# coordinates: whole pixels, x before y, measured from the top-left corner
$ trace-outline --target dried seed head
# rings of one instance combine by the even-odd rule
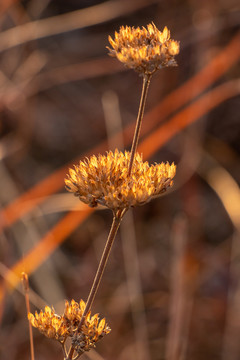
[[[106,155],[91,156],[90,158],[80,162],[74,169],[70,169],[67,179],[65,179],[66,189],[78,196],[80,200],[92,207],[96,207],[99,203],[115,211],[144,204],[154,198],[160,195],[168,189],[173,184],[172,180],[176,172],[176,166],[173,164],[165,163],[150,165],[142,160],[142,156],[136,153],[133,165],[131,176],[128,176],[128,169],[130,158],[130,152],[121,153],[116,148],[115,152],[110,151]]]
[[[98,314],[91,316],[90,311],[87,315],[81,329],[78,331],[78,326],[82,318],[85,307],[85,302],[82,300],[78,303],[73,300],[70,303],[66,301],[63,315],[60,316],[56,314],[54,308],[47,307],[46,305],[44,313],[41,309],[40,313],[35,312],[35,315],[28,313],[28,318],[32,325],[47,337],[50,338],[55,339],[62,343],[69,337],[72,339],[72,344],[75,350],[80,353],[88,351],[93,347],[95,347],[96,342],[111,331],[108,325],[106,324],[105,319],[99,320]]]
[[[179,52],[179,42],[170,39],[170,32],[166,26],[162,32],[158,30],[154,23],[141,28],[137,27],[136,29],[133,27],[121,27],[118,33],[115,31],[115,37],[113,40],[110,35],[108,39],[112,49],[108,47],[110,56],[116,57],[128,67],[133,69],[141,74],[150,75],[159,69],[168,66],[177,66],[176,62],[174,58]]]

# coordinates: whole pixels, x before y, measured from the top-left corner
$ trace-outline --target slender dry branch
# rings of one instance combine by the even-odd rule
[[[143,80],[142,92],[140,102],[138,114],[136,123],[134,136],[131,149],[131,154],[128,171],[128,176],[132,175],[131,174],[134,158],[136,151],[139,139],[142,121],[143,118],[146,101],[148,90],[150,84],[151,76],[153,75],[144,75]]]

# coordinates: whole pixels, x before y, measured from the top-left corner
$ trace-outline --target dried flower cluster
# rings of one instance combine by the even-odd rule
[[[128,26],[120,28],[119,32],[115,32],[115,36],[114,40],[109,36],[109,41],[113,49],[108,48],[110,52],[109,54],[116,57],[128,67],[133,69],[141,74],[151,75],[158,69],[168,66],[177,66],[176,62],[174,58],[179,52],[179,42],[170,39],[170,32],[166,26],[163,31],[164,32],[159,31],[154,23],[147,25],[147,28],[144,27],[140,28],[128,27]]]
[[[104,318],[99,323],[99,318],[98,314],[91,316],[90,311],[87,315],[79,332],[78,330],[78,326],[81,320],[85,307],[85,303],[82,299],[79,304],[73,300],[70,303],[66,301],[63,315],[60,316],[56,314],[54,308],[47,307],[46,305],[44,313],[41,309],[40,313],[35,312],[35,316],[29,312],[28,317],[32,325],[47,337],[55,339],[63,344],[68,336],[72,338],[72,344],[75,350],[79,353],[90,350],[91,348],[95,347],[95,343],[111,331]]]
[[[125,209],[143,204],[158,196],[167,190],[168,187],[172,186],[172,180],[175,175],[176,169],[176,165],[167,163],[155,164],[150,166],[147,161],[143,162],[142,156],[137,153],[134,160],[131,176],[128,176],[128,169],[130,157],[130,152],[122,153],[116,149],[115,152],[109,152],[105,155],[92,156],[88,159],[81,161],[79,165],[69,170],[69,174],[65,182],[67,190],[78,196],[80,200],[92,207],[96,207],[99,203],[113,210]]]

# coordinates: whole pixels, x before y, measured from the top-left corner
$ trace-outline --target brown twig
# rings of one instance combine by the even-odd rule
[[[97,5],[56,16],[26,23],[5,31],[0,34],[0,52],[1,52],[15,46],[23,44],[30,41],[79,29],[89,26],[95,25],[135,11],[149,5],[149,3],[154,3],[158,0],[140,0],[136,2],[129,2],[129,0],[114,0],[106,2]]]
[[[185,263],[187,242],[187,229],[188,225],[187,220],[183,214],[179,214],[174,220],[172,231],[172,239],[173,255],[171,269],[171,275],[170,286],[171,292],[170,297],[169,320],[169,326],[166,344],[166,359],[171,360],[177,360],[184,359],[187,337],[191,315],[192,305],[192,298],[188,287],[188,283],[186,279],[186,267]]]

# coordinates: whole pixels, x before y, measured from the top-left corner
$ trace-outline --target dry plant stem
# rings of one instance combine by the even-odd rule
[[[79,323],[78,328],[76,332],[77,333],[79,332],[85,320],[85,318],[88,313],[91,309],[94,300],[106,266],[112,246],[122,219],[126,211],[126,209],[122,210],[120,210],[115,213],[114,214],[113,220],[112,224],[105,247],[103,251],[101,259],[99,263],[98,267],[92,286],[87,300],[85,309],[82,316],[81,320]],[[68,356],[65,360],[69,360],[73,359],[74,349],[71,345],[71,347],[69,351]],[[75,358],[81,357],[81,353],[80,355]]]
[[[131,153],[128,171],[128,176],[132,175],[131,174],[134,158],[136,151],[138,143],[141,127],[144,112],[147,95],[150,82],[152,75],[150,74],[145,74],[143,78],[143,82],[142,91],[139,108],[137,119],[136,123],[134,136],[131,149]]]
[[[30,313],[30,309],[29,292],[29,285],[28,278],[27,274],[23,273],[22,274],[22,282],[25,295],[25,299],[27,314]],[[35,360],[34,350],[33,335],[32,330],[32,326],[30,322],[31,321],[28,321],[29,325],[29,329],[30,345],[31,356],[31,360]]]
[[[36,359],[35,358],[34,351],[33,334],[32,330],[32,326],[30,322],[31,321],[28,321],[29,325],[29,329],[30,343],[31,359],[32,360]],[[29,314],[30,310],[29,300],[29,296],[28,292],[25,296],[26,302],[27,311]]]

